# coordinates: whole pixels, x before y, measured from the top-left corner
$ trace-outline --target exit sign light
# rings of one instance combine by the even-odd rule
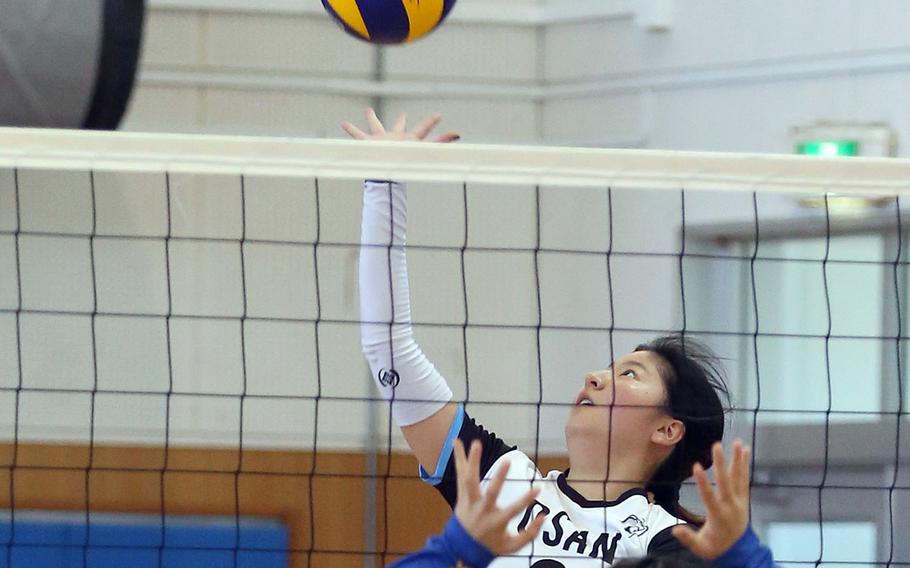
[[[857,156],[859,153],[859,142],[855,140],[807,140],[799,143],[796,149],[798,154],[806,155],[829,156],[833,157],[838,156]]]

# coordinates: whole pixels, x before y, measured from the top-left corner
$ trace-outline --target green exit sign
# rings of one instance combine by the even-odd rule
[[[859,142],[855,140],[808,140],[798,143],[796,149],[798,154],[824,156],[857,156],[859,149]]]

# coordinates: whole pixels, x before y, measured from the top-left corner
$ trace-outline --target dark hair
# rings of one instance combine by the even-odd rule
[[[666,410],[674,418],[684,422],[686,432],[646,485],[646,490],[653,494],[655,502],[677,517],[693,524],[701,525],[703,520],[682,507],[679,502],[679,493],[683,481],[691,476],[693,464],[699,463],[707,470],[713,463],[711,449],[714,443],[722,439],[725,425],[725,413],[720,397],[721,393],[729,404],[729,395],[718,358],[703,344],[680,335],[661,337],[637,347],[636,352],[646,351],[658,355],[662,360],[660,371],[667,392]]]

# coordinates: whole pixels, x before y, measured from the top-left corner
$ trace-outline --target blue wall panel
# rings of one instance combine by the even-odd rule
[[[239,529],[233,517],[210,517],[166,516],[163,531],[160,517],[152,515],[93,513],[87,530],[84,513],[15,512],[15,531],[11,530],[10,515],[7,510],[0,522],[0,568],[28,567],[111,568],[124,566],[158,568],[160,553],[166,568],[179,568],[200,566],[233,568],[235,555],[237,568],[285,568],[288,564],[288,530],[279,520],[240,518]]]

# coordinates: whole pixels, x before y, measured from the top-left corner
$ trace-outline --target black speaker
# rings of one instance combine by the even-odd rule
[[[7,126],[106,129],[116,129],[126,110],[135,80],[141,46],[145,7],[145,0],[0,0],[0,125]]]

